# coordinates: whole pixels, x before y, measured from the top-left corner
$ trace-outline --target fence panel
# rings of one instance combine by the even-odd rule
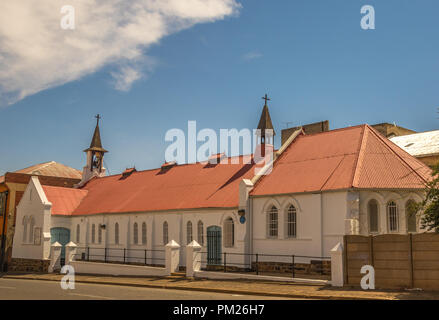
[[[439,234],[417,234],[412,236],[413,264],[413,282],[414,287],[426,289],[426,290],[439,289]]]
[[[427,290],[439,290],[439,234],[433,233],[424,233],[422,234],[410,234],[406,235],[392,234],[373,236],[345,236],[344,240],[345,244],[345,280],[348,285],[352,285],[359,286],[363,275],[360,273],[361,267],[367,264],[374,266],[375,270],[375,283],[377,288],[421,288]]]

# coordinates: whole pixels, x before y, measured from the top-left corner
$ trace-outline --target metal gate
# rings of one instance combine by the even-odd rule
[[[69,243],[70,239],[70,230],[65,228],[61,228],[57,227],[59,228],[53,228],[50,230],[51,234],[51,243],[59,242],[62,246],[61,253],[61,259],[60,257],[61,262],[61,266],[63,266],[65,262],[65,245]]]
[[[212,226],[207,228],[207,264],[210,265],[220,265],[221,263],[222,244],[221,229],[219,226]]]

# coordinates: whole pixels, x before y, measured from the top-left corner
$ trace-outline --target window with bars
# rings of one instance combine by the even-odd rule
[[[164,245],[168,244],[169,240],[168,235],[168,223],[165,221],[163,224],[163,245]]]
[[[133,230],[133,240],[134,244],[138,244],[138,224],[136,223],[134,223]]]
[[[188,221],[187,224],[187,243],[188,245],[191,241],[192,243],[193,237],[192,222],[190,221]]]
[[[398,230],[398,209],[396,203],[393,201],[392,201],[388,203],[387,208],[388,215],[389,231],[392,232],[397,232]]]
[[[278,209],[274,206],[273,206],[268,210],[267,215],[268,224],[267,222],[268,228],[268,237],[271,238],[277,238],[278,236]]]
[[[368,206],[369,229],[369,232],[372,233],[376,233],[379,231],[378,228],[378,220],[379,222],[378,213],[378,204],[376,200],[374,199],[373,199],[369,201]]]
[[[115,235],[115,244],[119,244],[119,224],[117,223],[115,223],[115,227],[114,231]]]
[[[204,226],[202,221],[200,220],[198,223],[198,242],[202,247],[204,244]]]
[[[79,243],[80,243],[80,226],[81,225],[77,224],[76,231],[76,242]]]
[[[233,247],[235,238],[234,235],[234,223],[232,218],[227,218],[224,223],[224,247]]]
[[[147,241],[147,226],[145,222],[143,222],[142,225],[142,244],[145,245],[146,245]]]
[[[290,238],[296,238],[297,236],[297,213],[296,208],[292,205],[290,206],[289,207],[287,213],[287,236]]]

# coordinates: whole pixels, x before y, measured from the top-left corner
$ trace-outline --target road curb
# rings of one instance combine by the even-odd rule
[[[288,298],[328,300],[363,300],[367,301],[374,300],[395,300],[391,298],[384,298],[373,297],[375,298],[353,296],[349,297],[330,295],[320,296],[322,295],[302,294],[287,294],[267,292],[227,289],[186,287],[167,285],[156,285],[132,283],[124,283],[109,281],[99,282],[101,281],[85,280],[81,280],[76,280],[77,283],[81,283],[105,285],[122,286],[136,287],[153,288],[177,290],[205,292],[212,292],[233,294],[276,297],[283,298]],[[59,282],[61,279],[44,279],[32,277],[32,278],[15,275],[6,275],[2,278],[11,279],[33,280],[40,281],[48,281]]]

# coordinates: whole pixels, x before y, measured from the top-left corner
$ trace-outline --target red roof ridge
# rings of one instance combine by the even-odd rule
[[[414,168],[403,158],[396,152],[393,150],[393,146],[399,149],[404,153],[416,160],[421,166],[422,167],[426,167],[426,165],[418,159],[417,158],[412,156],[407,152],[383,136],[371,126],[367,125],[368,129],[381,141],[385,144],[385,146],[393,152],[401,161],[425,183],[429,182]],[[392,144],[394,145],[389,145]]]
[[[364,125],[360,140],[358,153],[357,154],[355,168],[353,172],[352,181],[352,187],[356,186],[359,178],[359,175],[360,169],[363,163],[364,157],[364,149],[366,144],[365,142],[367,139],[367,133],[366,129],[371,127],[368,124]]]
[[[369,126],[368,124],[362,124],[358,125],[339,128],[321,132],[313,133],[309,133],[304,134],[304,137],[310,137],[318,135],[322,135],[331,133],[335,132],[344,131],[355,129],[362,127]]]

